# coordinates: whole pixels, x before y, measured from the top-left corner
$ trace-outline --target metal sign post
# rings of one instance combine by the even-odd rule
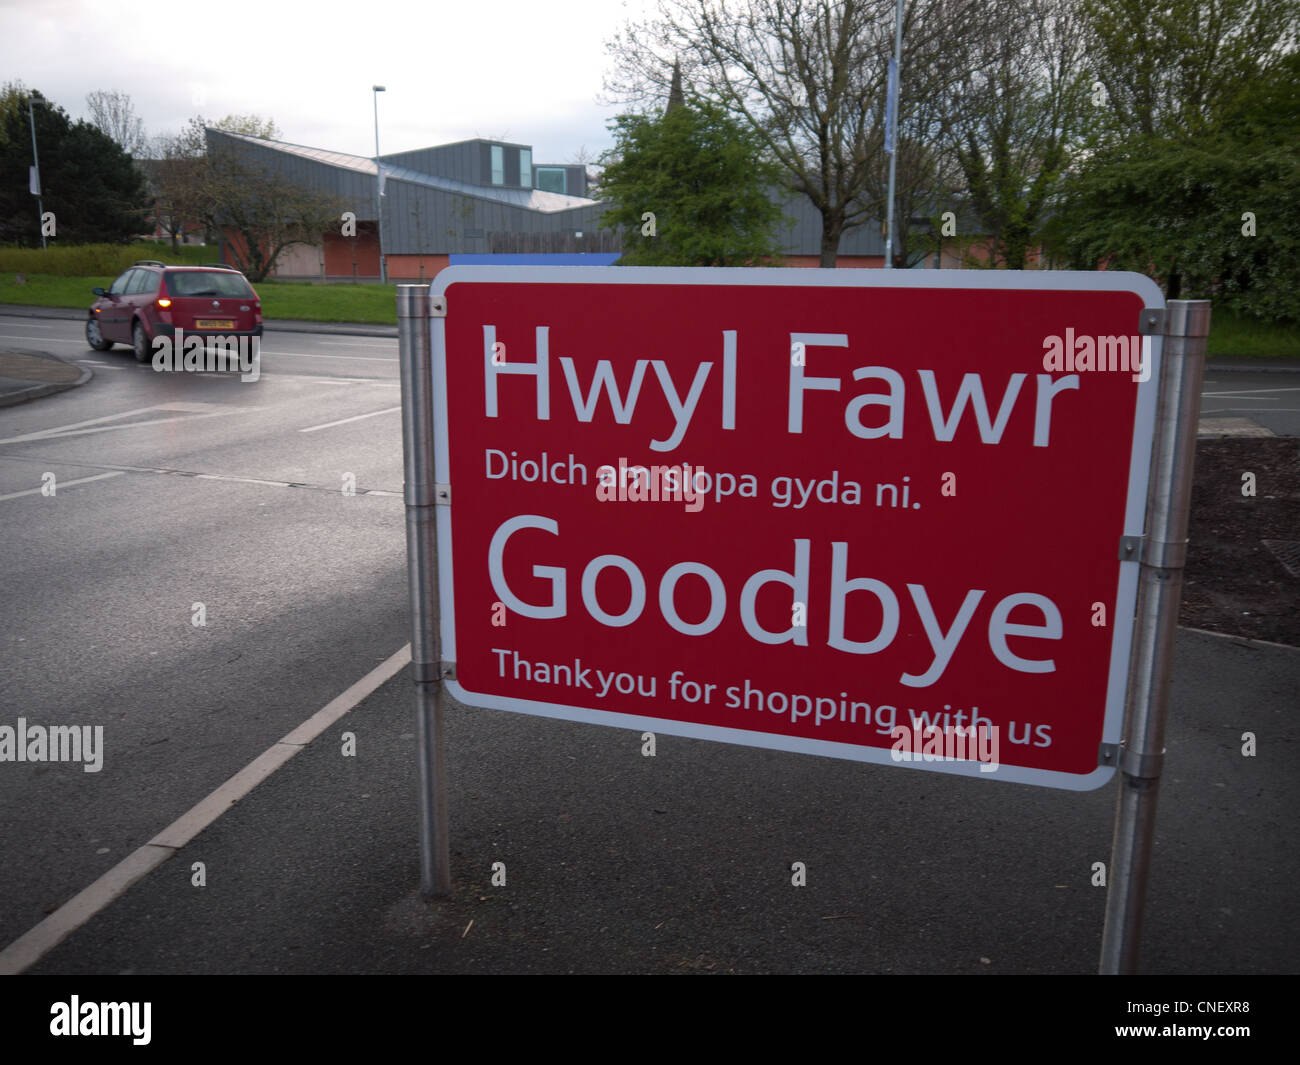
[[[1122,778],[1116,819],[1100,966],[1101,974],[1130,974],[1136,971],[1162,763],[1172,657],[1180,603],[1204,360],[1210,323],[1210,302],[1174,300],[1168,304],[1164,329],[1165,343],[1148,496],[1146,532],[1139,542],[1126,541],[1125,550],[1140,557],[1138,613],[1131,665],[1124,739],[1120,754]]]
[[[405,483],[404,490],[410,599],[412,620],[411,669],[415,697],[418,762],[421,893],[426,898],[451,892],[442,713],[442,670],[437,609],[439,595],[436,537],[435,532],[438,490],[434,477],[433,380],[431,353],[431,301],[427,285],[403,285],[397,286]]]

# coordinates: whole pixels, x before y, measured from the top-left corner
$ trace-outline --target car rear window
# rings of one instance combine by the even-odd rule
[[[242,275],[230,272],[208,271],[178,271],[168,273],[166,278],[167,290],[170,295],[179,297],[194,296],[207,296],[250,297],[254,295],[252,287]]]

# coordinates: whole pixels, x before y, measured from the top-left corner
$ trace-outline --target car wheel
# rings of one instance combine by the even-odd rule
[[[142,323],[137,320],[133,328],[133,347],[135,359],[142,364],[150,361],[151,353],[149,339]]]
[[[99,320],[95,318],[89,318],[86,325],[86,336],[89,346],[96,351],[107,351],[113,347],[113,342],[105,339],[101,332]]]

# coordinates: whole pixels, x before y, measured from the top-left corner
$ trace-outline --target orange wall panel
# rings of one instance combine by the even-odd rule
[[[345,237],[334,231],[327,231],[324,235],[325,276],[339,278],[363,277],[376,278],[380,275],[379,249],[374,222],[358,222],[356,237]]]
[[[883,268],[884,256],[852,255],[838,255],[836,261],[836,268]],[[784,257],[784,266],[795,268],[818,268],[820,264],[820,256],[815,254],[807,255],[788,255]]]
[[[411,281],[429,281],[438,273],[449,265],[450,256],[446,254],[426,254],[422,255],[387,255],[388,275],[390,280]]]

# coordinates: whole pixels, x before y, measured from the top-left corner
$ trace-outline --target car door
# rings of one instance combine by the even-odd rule
[[[131,282],[138,271],[133,268],[126,271],[115,280],[105,296],[106,304],[100,316],[100,324],[101,332],[105,339],[129,344],[131,339],[127,325],[129,310],[126,298],[126,293]]]
[[[138,317],[145,321],[147,331],[152,332],[152,322],[147,309],[153,301],[158,288],[158,282],[161,275],[155,271],[138,267],[129,283],[125,295],[125,316],[124,327],[127,333],[127,339],[133,341],[133,322]]]

